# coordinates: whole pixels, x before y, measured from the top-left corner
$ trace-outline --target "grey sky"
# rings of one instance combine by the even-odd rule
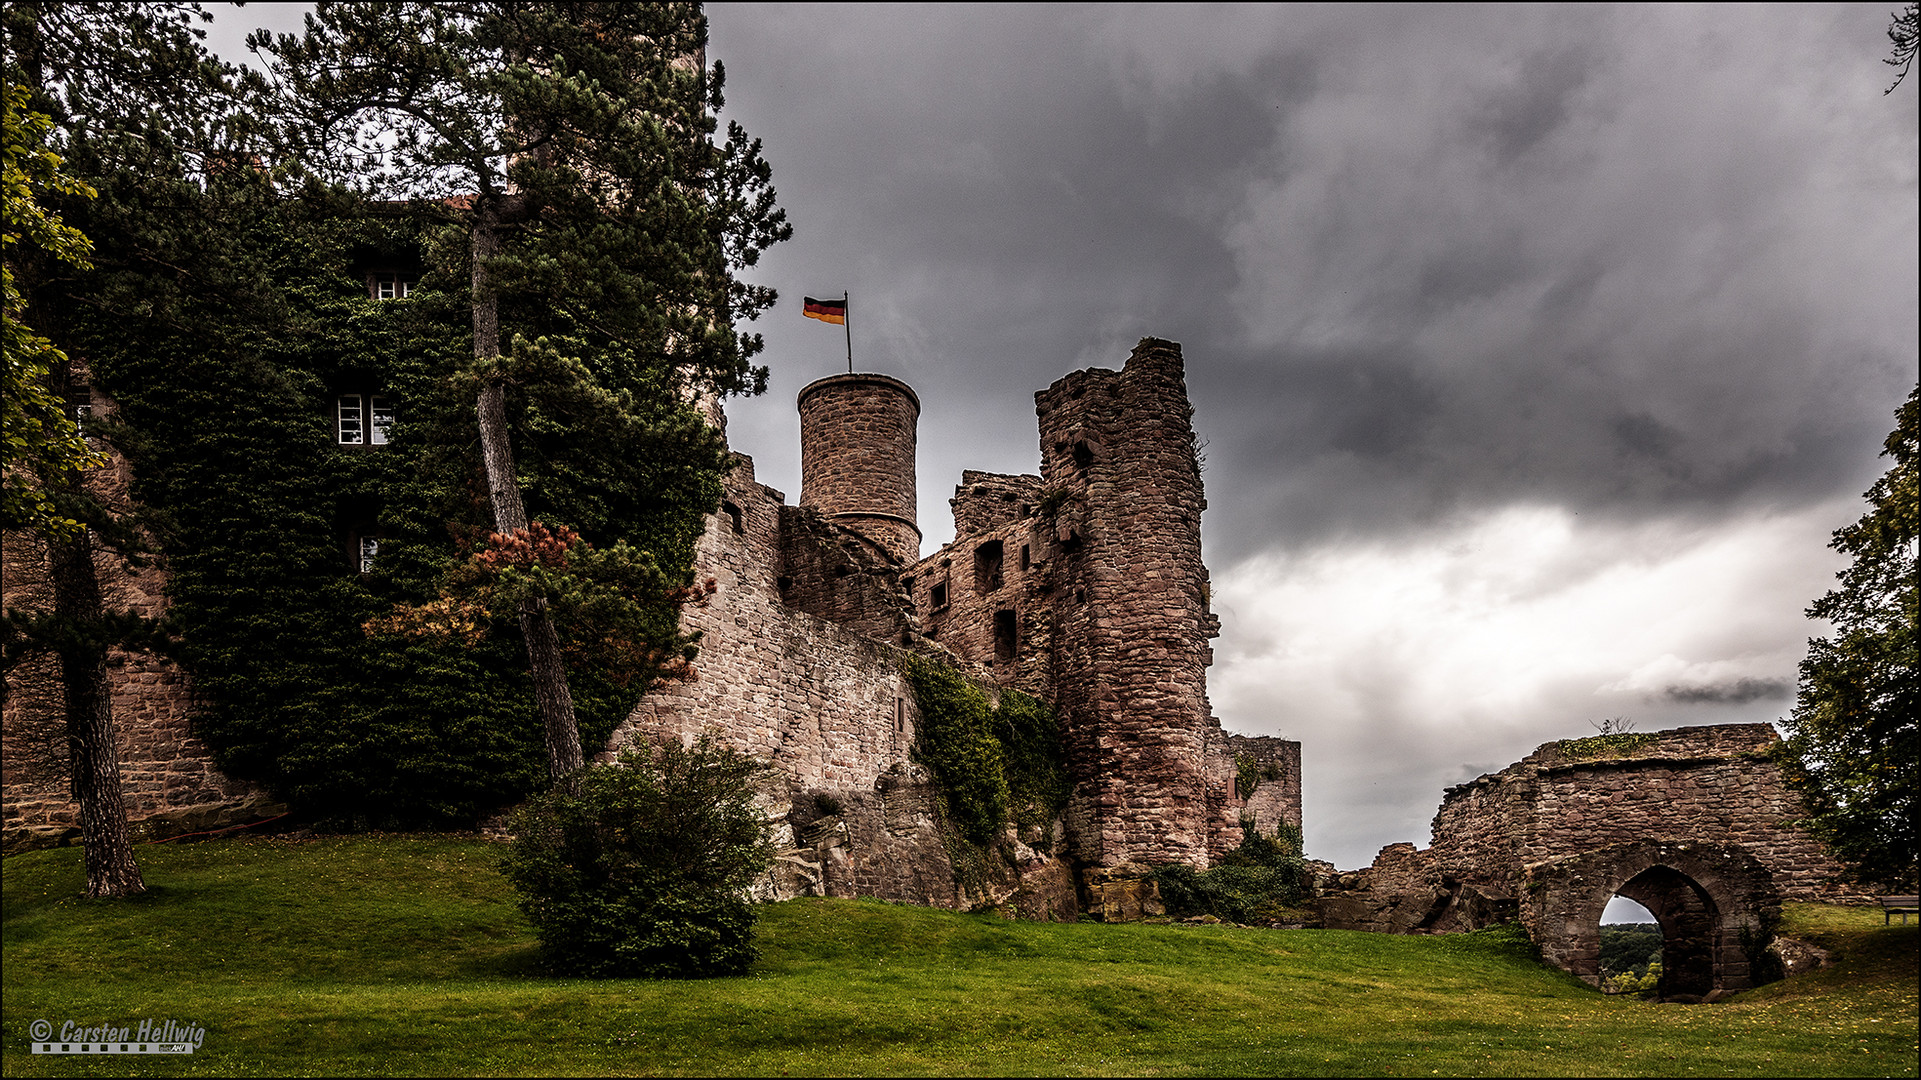
[[[1442,789],[1615,714],[1658,726],[1774,720],[1786,711],[1810,624],[1800,614],[1839,566],[1826,535],[1858,515],[1894,410],[1917,376],[1917,96],[1913,82],[1887,97],[1887,4],[1788,7],[896,7],[711,6],[711,57],[727,65],[727,118],[760,136],[797,234],[749,276],[780,288],[783,302],[763,319],[771,393],[729,405],[731,439],[770,484],[798,496],[796,391],[846,365],[840,329],[800,318],[800,296],[850,293],[856,366],[903,377],[921,394],[921,521],[930,549],[952,536],[946,501],[963,468],[1029,473],[1038,467],[1032,394],[1078,366],[1115,366],[1144,334],[1181,341],[1207,457],[1205,539],[1225,627],[1211,689],[1228,728],[1302,740],[1309,854],[1354,867],[1390,841],[1423,841]],[[237,18],[263,24],[288,12],[251,4]]]

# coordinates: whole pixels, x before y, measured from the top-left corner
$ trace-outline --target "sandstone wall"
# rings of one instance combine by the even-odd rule
[[[1252,793],[1243,793],[1244,806],[1243,813],[1253,818],[1258,830],[1271,836],[1282,822],[1297,828],[1301,827],[1301,743],[1270,736],[1251,736],[1232,734],[1228,737],[1228,751],[1237,759],[1244,754],[1253,758],[1261,774],[1259,783]]]
[[[116,649],[107,654],[107,677],[119,752],[123,793],[133,834],[140,839],[159,838],[253,820],[283,812],[260,788],[225,777],[214,764],[211,750],[191,734],[192,693],[186,674],[172,661]],[[0,789],[4,789],[4,850],[9,852],[77,840],[78,809],[69,794],[69,762],[64,730],[63,684],[56,658],[43,655],[25,661],[6,675],[4,705],[0,707]],[[0,540],[0,605],[39,614],[53,609],[46,545],[34,531],[8,530]],[[137,568],[111,552],[99,549],[93,558],[104,607],[156,619],[166,615],[165,570],[159,561]],[[117,513],[130,510],[131,471],[125,460],[115,453],[108,465],[90,473],[87,482],[92,493]],[[111,413],[111,400],[92,394],[93,416]]]
[[[1651,839],[1739,845],[1765,864],[1789,899],[1816,899],[1842,892],[1835,880],[1842,868],[1813,837],[1787,823],[1804,812],[1771,755],[1781,740],[1769,724],[1682,728],[1621,739],[1610,750],[1599,740],[1570,740],[1546,744],[1517,764],[1448,791],[1433,824],[1433,855],[1438,868],[1467,880],[1509,883],[1519,880],[1520,867],[1574,852]]]
[[[1209,737],[1218,730],[1207,701],[1205,675],[1219,622],[1207,611],[1207,574],[1201,558],[1200,515],[1205,508],[1179,346],[1144,338],[1119,372],[1095,369],[1072,373],[1036,396],[1040,424],[1042,468],[1058,555],[1052,616],[1054,685],[1076,787],[1068,822],[1078,858],[1090,864],[1182,862],[1205,867],[1213,854],[1239,843],[1238,802],[1218,764],[1208,762]]]
[[[901,668],[901,649],[857,630],[787,605],[780,594],[782,494],[754,482],[751,458],[736,455],[737,466],[725,485],[725,512],[711,516],[696,553],[696,581],[715,585],[706,599],[683,610],[683,629],[702,634],[693,677],[651,694],[614,733],[610,753],[637,736],[687,736],[712,728],[742,751],[775,761],[798,789],[869,790],[891,765],[908,760],[917,714]]]
[[[1025,917],[1071,919],[1079,913],[1067,865],[1010,838],[1011,866],[997,859],[957,873],[940,831],[940,790],[910,755],[919,714],[903,672],[907,648],[938,649],[917,634],[895,563],[851,530],[825,520],[812,508],[785,507],[783,495],[754,481],[752,459],[737,455],[720,513],[711,517],[696,554],[696,581],[713,586],[702,601],[683,609],[683,629],[702,634],[693,677],[650,694],[615,732],[602,761],[635,739],[689,738],[710,730],[735,748],[772,762],[778,777],[762,801],[776,824],[778,859],[756,891],[766,900],[811,895],[876,898],[962,909],[1004,905]]]

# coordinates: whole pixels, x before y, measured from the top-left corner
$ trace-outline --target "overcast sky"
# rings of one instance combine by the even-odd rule
[[[1544,741],[1593,734],[1590,722],[1625,715],[1642,729],[1779,719],[1814,625],[1802,613],[1843,564],[1825,541],[1866,507],[1859,496],[1887,464],[1876,456],[1917,371],[1917,83],[1886,97],[1889,3],[1798,7],[903,7],[711,6],[711,57],[727,66],[727,118],[761,138],[796,234],[748,277],[778,287],[782,302],[760,321],[773,382],[764,398],[729,403],[731,443],[755,458],[760,480],[799,497],[796,392],[846,365],[841,329],[801,318],[801,296],[850,293],[856,367],[902,377],[920,393],[920,514],[929,552],[953,536],[947,502],[963,468],[1037,472],[1034,392],[1082,366],[1117,367],[1142,335],[1180,341],[1206,453],[1204,539],[1224,628],[1210,682],[1213,707],[1228,729],[1302,741],[1308,854],[1355,868],[1391,841],[1424,843],[1444,787],[1516,761]],[[251,4],[216,30],[217,48],[233,23],[276,24],[292,12]]]

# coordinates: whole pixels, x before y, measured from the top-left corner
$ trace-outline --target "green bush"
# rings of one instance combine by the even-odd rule
[[[1203,872],[1179,863],[1155,869],[1163,903],[1171,916],[1211,915],[1228,922],[1257,923],[1277,921],[1302,898],[1305,872],[1299,827],[1283,823],[1273,837],[1259,832],[1250,818],[1242,818],[1243,843],[1223,857],[1218,864]]]
[[[703,737],[688,749],[673,741],[638,753],[628,750],[617,766],[593,766],[524,807],[514,818],[516,838],[502,868],[520,895],[519,905],[534,925],[549,963],[560,973],[590,977],[687,978],[742,974],[757,956],[752,937],[757,915],[743,893],[773,858],[766,820],[755,802],[755,786],[766,771],[762,764]]]

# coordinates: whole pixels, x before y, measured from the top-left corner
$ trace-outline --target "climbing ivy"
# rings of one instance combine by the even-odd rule
[[[543,781],[546,758],[518,636],[510,621],[473,642],[369,634],[366,625],[400,606],[433,600],[447,571],[487,541],[488,520],[463,361],[468,356],[464,251],[428,216],[400,216],[316,189],[289,197],[247,177],[225,187],[210,177],[205,190],[170,194],[199,213],[203,229],[153,236],[153,223],[180,219],[136,206],[150,191],[106,189],[91,223],[102,254],[69,314],[78,348],[121,413],[107,432],[133,463],[134,489],[170,568],[169,600],[199,701],[194,725],[229,774],[261,782],[300,810],[341,826],[458,824],[522,796]],[[642,420],[601,425],[602,403],[579,398],[556,366],[609,347],[552,316],[521,320],[547,334],[519,373],[509,411],[530,516],[570,526],[599,547],[623,542],[650,553],[670,582],[685,584],[704,515],[717,503],[724,452],[716,436],[669,390],[669,373],[624,355],[626,410]],[[646,678],[620,685],[590,661],[569,670],[583,745],[599,746],[645,688]],[[381,393],[396,411],[388,445],[355,450],[335,445],[333,401],[339,393]],[[422,266],[418,286],[407,300],[368,300],[363,268],[398,263]],[[380,537],[372,572],[359,574],[349,535]],[[672,635],[672,613],[664,597],[659,625]]]
[[[953,668],[919,656],[909,656],[906,671],[920,715],[913,758],[929,769],[942,788],[949,824],[966,842],[988,848],[999,842],[1009,820],[1025,828],[1044,829],[1064,809],[1071,789],[1066,772],[1058,722],[1051,708],[1037,698],[1015,691],[1003,691],[999,707],[993,706],[984,691]]]

